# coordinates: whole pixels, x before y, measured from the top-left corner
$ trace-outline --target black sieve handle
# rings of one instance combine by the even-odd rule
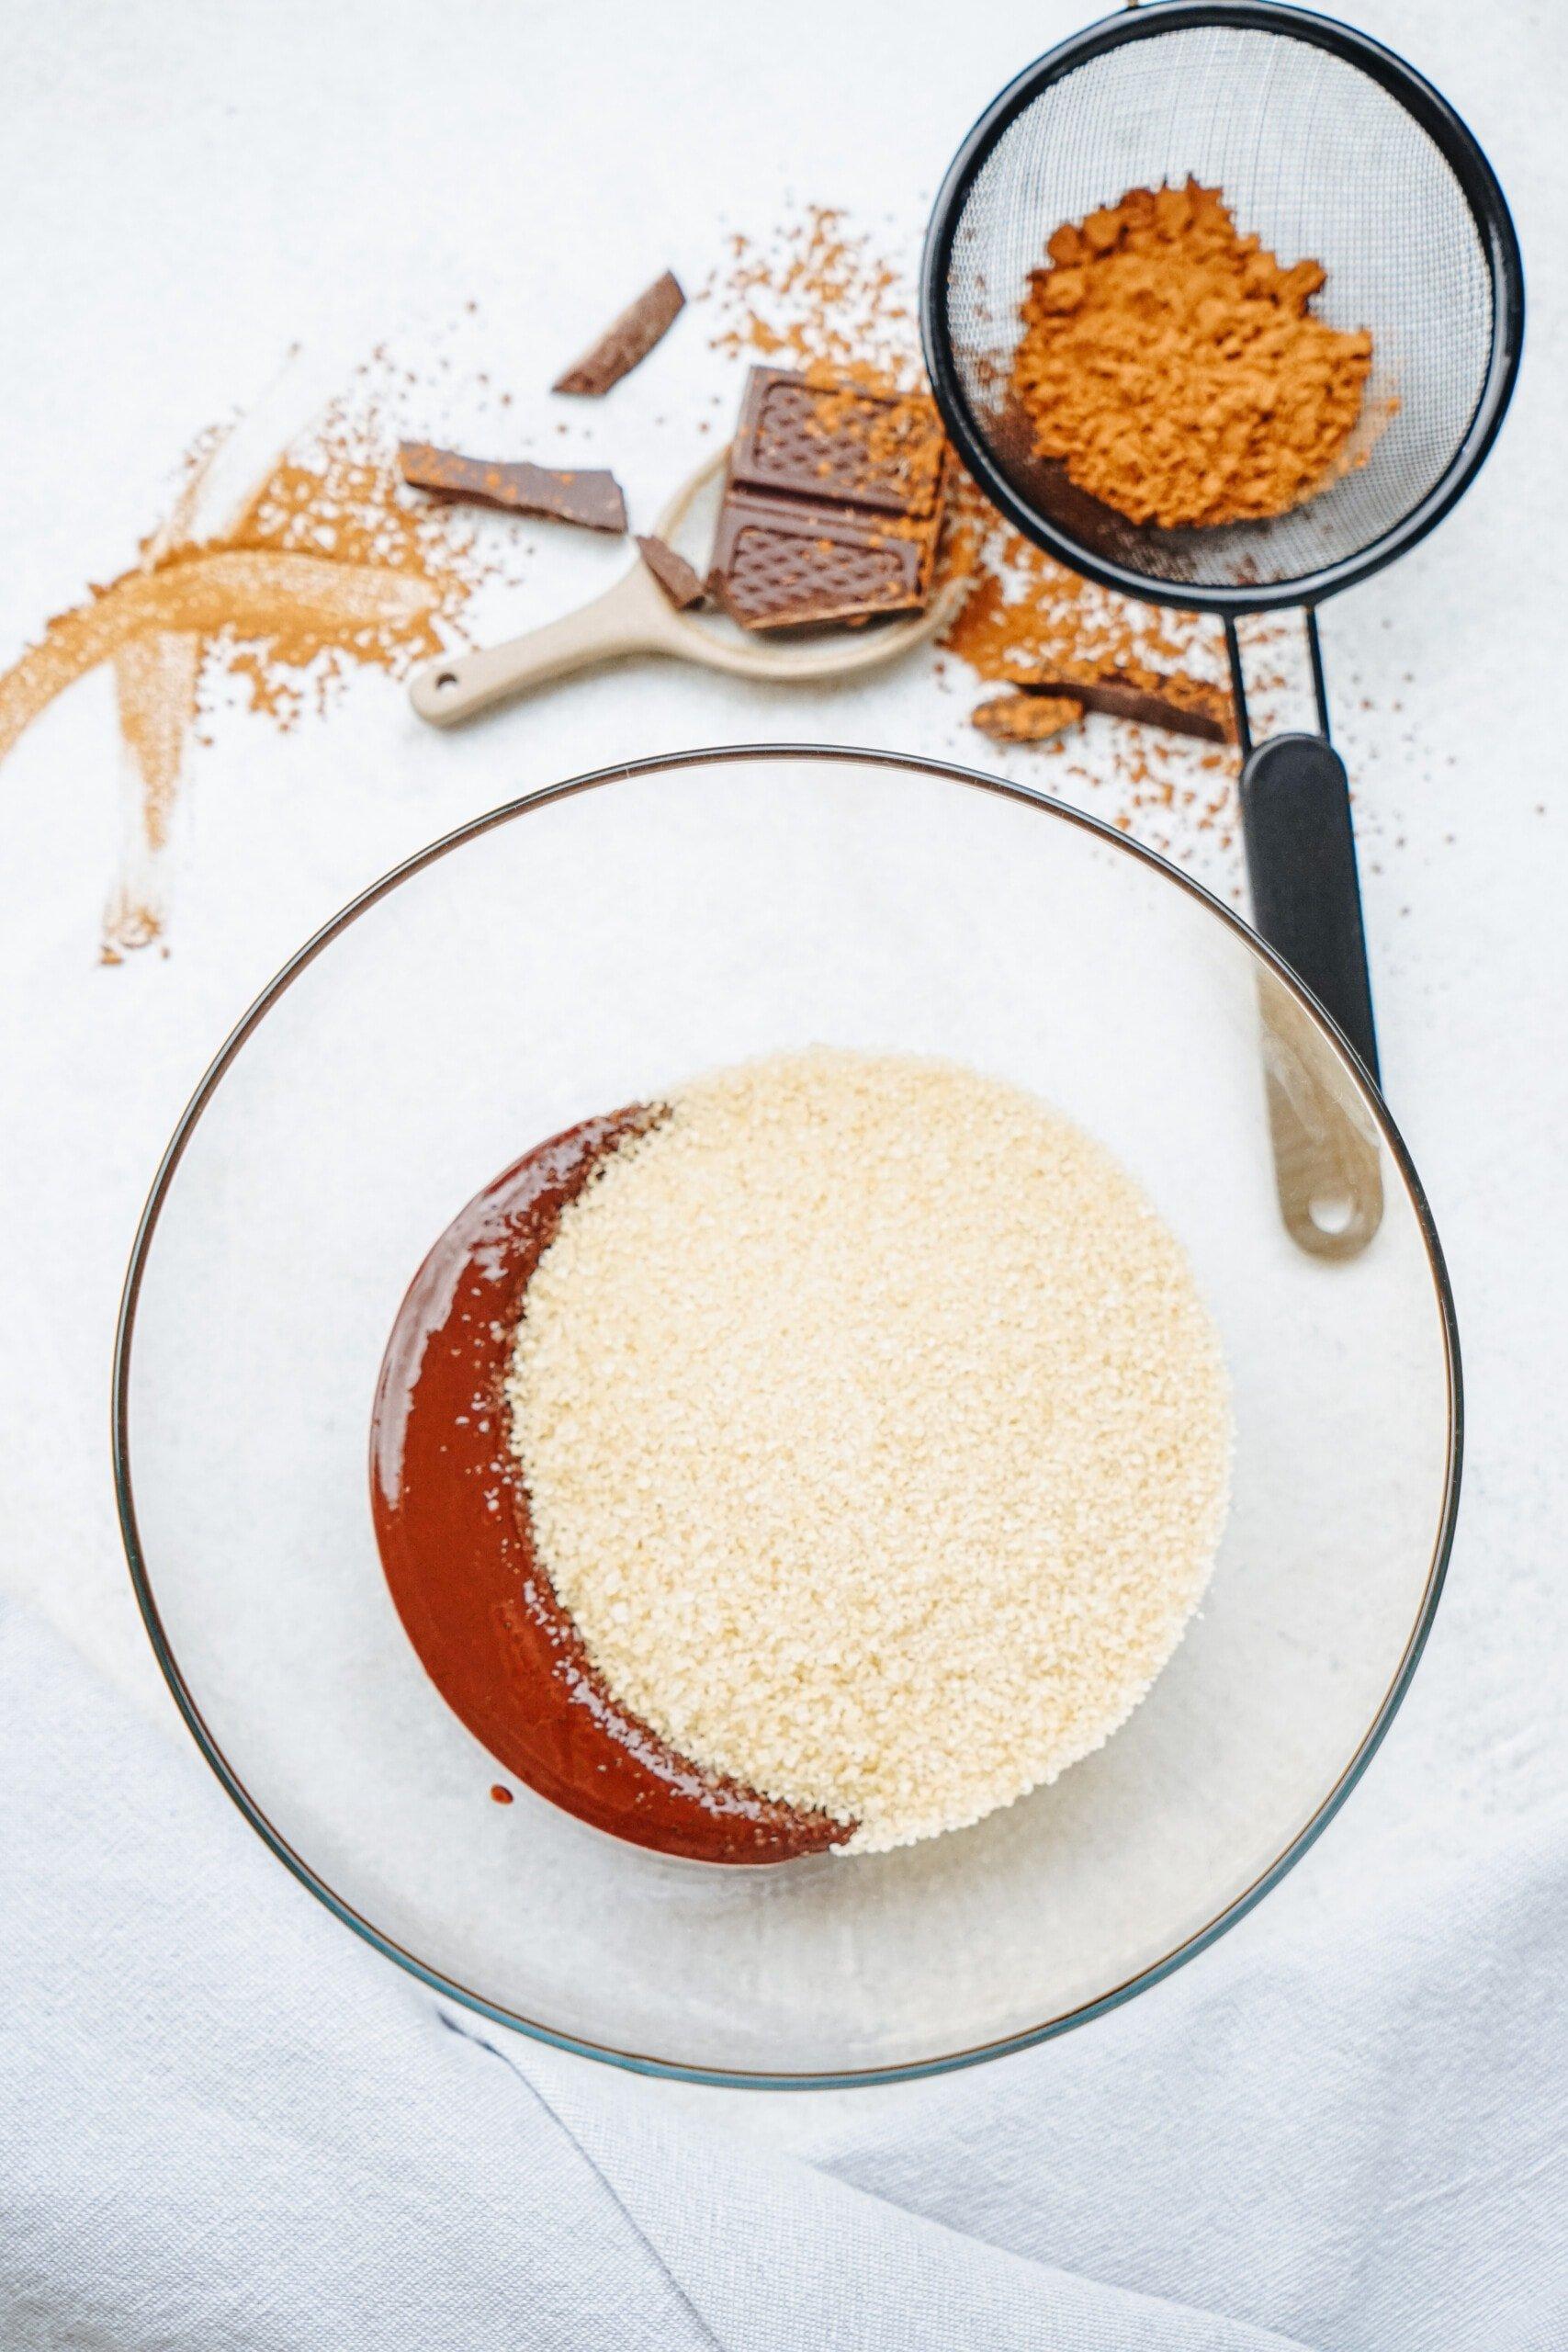
[[[1239,786],[1242,821],[1256,928],[1314,993],[1341,1029],[1375,1081],[1380,1074],[1346,766],[1330,743],[1317,735],[1288,732],[1263,742],[1247,757]]]

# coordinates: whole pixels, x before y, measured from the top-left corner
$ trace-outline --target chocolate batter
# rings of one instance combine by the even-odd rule
[[[526,1490],[508,1440],[502,1385],[528,1283],[560,1219],[600,1160],[661,1116],[657,1107],[636,1105],[585,1122],[537,1147],[472,1200],[440,1238],[415,1278],[394,1325],[377,1388],[371,1442],[371,1505],[383,1566],[403,1624],[433,1681],[467,1726],[515,1778],[592,1826],[661,1852],[717,1863],[772,1863],[846,1841],[855,1825],[795,1808],[706,1773],[673,1750],[605,1688],[536,1554]]]

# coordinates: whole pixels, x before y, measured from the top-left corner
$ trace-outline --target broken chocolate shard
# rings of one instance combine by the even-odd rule
[[[1136,678],[1114,672],[1084,680],[1062,673],[1032,678],[1024,691],[1045,696],[1071,696],[1087,709],[1162,728],[1168,731],[1215,743],[1232,744],[1236,741],[1231,695],[1224,688],[1181,673],[1140,675]]]
[[[929,584],[929,549],[889,519],[798,499],[771,498],[731,488],[723,501],[716,534],[709,589],[731,617],[749,629],[761,630],[854,619],[917,609],[925,602]]]
[[[790,371],[757,367],[749,373],[731,461],[731,478],[738,486],[764,492],[829,500],[913,518],[930,515],[940,502],[945,444],[935,404],[922,394],[876,394],[850,384],[817,380]]]
[[[1024,690],[999,695],[982,703],[971,714],[971,723],[993,741],[1019,744],[1033,743],[1050,740],[1083,719],[1085,703],[1076,696],[1043,694]]]
[[[677,609],[685,610],[704,604],[708,591],[695,569],[674,548],[657,537],[638,535],[636,543],[648,568],[669,600]]]
[[[406,482],[451,502],[477,503],[524,514],[551,518],[615,535],[626,533],[628,519],[622,492],[613,473],[598,469],[548,469],[525,461],[511,463],[475,459],[428,444],[403,442],[399,447],[399,466]]]
[[[667,271],[614,320],[592,346],[553,383],[553,391],[585,397],[602,397],[647,356],[662,338],[684,305],[684,295],[675,277]]]

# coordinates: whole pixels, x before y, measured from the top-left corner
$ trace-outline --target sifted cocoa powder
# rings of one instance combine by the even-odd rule
[[[1061,461],[1074,484],[1140,525],[1211,526],[1276,516],[1304,502],[1332,476],[1359,416],[1372,355],[1370,334],[1337,331],[1307,308],[1326,279],[1320,263],[1305,258],[1286,268],[1251,234],[1239,233],[1220,192],[1189,178],[1183,187],[1133,188],[1118,203],[1056,229],[1047,243],[1048,266],[1031,274],[1011,381],[1041,457]]]

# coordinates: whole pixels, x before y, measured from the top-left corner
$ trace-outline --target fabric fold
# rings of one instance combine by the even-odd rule
[[[0,2341],[18,2352],[288,2352],[330,2343],[334,2352],[586,2346],[768,2352],[967,2344],[1072,2352],[1252,2352],[1279,2339],[1055,2274],[1043,2265],[986,2248],[677,2111],[647,2085],[538,2048],[431,1997],[340,1928],[268,1858],[195,1758],[161,1741],[26,1611],[0,1610],[0,1793],[9,1827],[0,2064]]]
[[[534,2044],[426,1992],[345,1931],[267,1856],[194,1756],[160,1738],[26,1610],[0,1604],[0,1799],[7,1824],[0,2048],[0,2338],[8,2352],[365,2352],[694,2346],[694,2352],[1201,2352],[1552,2346],[1563,2256],[1520,2222],[1521,2198],[1549,2211],[1562,2148],[1551,1849],[1538,1835],[1460,1902],[1422,1890],[1261,1969],[1240,1939],[1115,2018],[1022,2059],[826,2109],[818,2168],[717,2120],[732,2111]]]

